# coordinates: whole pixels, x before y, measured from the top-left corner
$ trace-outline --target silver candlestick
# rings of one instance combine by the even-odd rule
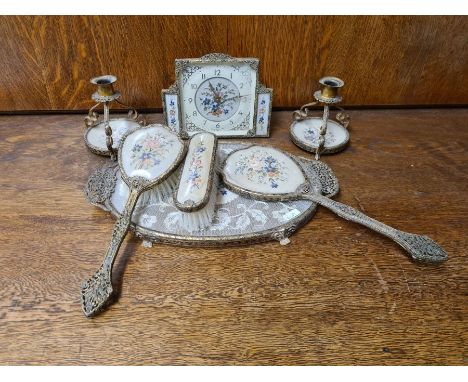
[[[145,119],[134,108],[124,104],[118,100],[122,94],[118,91],[114,90],[113,84],[117,81],[117,77],[110,75],[96,77],[91,79],[90,82],[97,86],[97,90],[92,95],[92,99],[97,103],[89,110],[88,114],[85,118],[85,126],[88,128],[85,134],[85,142],[88,148],[93,152],[100,155],[110,156],[112,160],[116,160],[117,156],[117,149],[120,138],[128,129],[145,125]],[[127,118],[122,118],[110,119],[110,105],[114,101],[129,110]],[[95,109],[102,104],[103,106],[103,121]],[[119,131],[113,131],[114,128]]]
[[[344,85],[344,81],[336,77],[327,76],[319,79],[320,89],[314,92],[314,97],[316,101],[303,105],[300,109],[293,112],[293,122],[290,129],[290,136],[293,142],[302,149],[315,153],[315,159],[319,161],[321,154],[328,154],[337,152],[343,149],[349,141],[349,134],[346,129],[351,118],[337,105],[343,99],[339,92]],[[318,105],[323,103],[323,112],[321,117],[314,117],[313,112],[310,108]],[[330,119],[330,106],[337,107],[340,111],[335,115],[336,121]],[[328,135],[327,129],[331,129]]]
[[[315,155],[315,159],[319,160],[324,147],[325,141],[325,135],[327,131],[327,125],[329,117],[329,104],[337,104],[342,101],[342,96],[338,94],[340,89],[344,86],[344,82],[340,79],[336,77],[324,77],[319,80],[321,87],[322,88],[314,93],[314,98],[319,102],[324,103],[324,108],[322,120],[322,124],[320,129],[320,133],[318,141],[318,146]]]

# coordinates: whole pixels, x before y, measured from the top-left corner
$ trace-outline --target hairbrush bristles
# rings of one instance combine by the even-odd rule
[[[207,203],[204,207],[197,211],[191,212],[185,212],[181,211],[180,225],[188,231],[193,232],[203,230],[210,226],[212,224],[214,217],[216,204],[218,185],[218,175],[214,174],[210,192],[209,199]]]
[[[171,197],[177,185],[178,177],[178,171],[175,171],[164,181],[158,185],[147,191],[143,192],[139,198],[137,206],[144,206],[154,204]]]

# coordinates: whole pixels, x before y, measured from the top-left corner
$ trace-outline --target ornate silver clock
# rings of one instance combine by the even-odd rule
[[[163,112],[166,124],[181,136],[186,138],[202,131],[208,131],[220,137],[268,137],[272,102],[272,90],[263,86],[258,80],[259,59],[253,58],[234,58],[224,54],[214,53],[193,59],[176,59],[175,63],[176,75],[176,82],[168,89],[162,89]]]

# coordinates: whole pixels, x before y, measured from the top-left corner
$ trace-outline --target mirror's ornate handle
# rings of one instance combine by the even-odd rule
[[[328,198],[322,195],[314,194],[302,194],[309,200],[316,202],[332,211],[342,218],[365,226],[390,238],[404,248],[413,260],[430,263],[439,263],[447,260],[448,256],[444,249],[429,237],[405,232],[396,229],[381,222],[369,217],[361,212],[351,207]]]
[[[117,221],[114,227],[111,240],[106,254],[102,264],[92,277],[83,283],[82,287],[81,296],[82,306],[84,314],[88,317],[95,315],[105,307],[109,302],[113,293],[112,280],[112,269],[117,254],[129,228],[132,214],[141,191],[135,188],[132,188],[123,212]]]

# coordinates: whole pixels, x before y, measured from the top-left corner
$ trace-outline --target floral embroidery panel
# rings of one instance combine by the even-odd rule
[[[146,135],[136,142],[131,151],[131,158],[130,158],[132,166],[137,169],[148,169],[160,164],[164,156],[167,155],[173,146],[174,140],[168,138],[167,136],[160,133],[154,133],[152,134]]]
[[[279,160],[267,152],[261,150],[257,150],[249,154],[244,155],[237,161],[235,173],[245,175],[250,181],[268,185],[273,189],[278,188],[278,182],[283,182],[287,181],[286,165],[283,161]]]
[[[204,142],[200,141],[197,145],[194,151],[192,159],[189,166],[189,170],[188,177],[186,180],[186,184],[189,184],[191,194],[195,189],[199,189],[202,182],[202,176],[203,164],[202,155],[206,150]]]
[[[270,105],[270,94],[259,94],[258,102],[257,117],[257,124],[256,129],[258,134],[263,136],[268,134],[269,115]]]
[[[310,127],[304,130],[304,139],[309,142],[313,144],[314,146],[318,146],[318,139],[320,134],[318,129],[315,127]],[[325,135],[325,143],[328,145],[333,145],[336,140],[333,132],[328,129]]]
[[[179,132],[179,127],[178,106],[177,95],[170,94],[166,94],[165,96],[166,102],[167,124],[170,129],[175,132]]]

